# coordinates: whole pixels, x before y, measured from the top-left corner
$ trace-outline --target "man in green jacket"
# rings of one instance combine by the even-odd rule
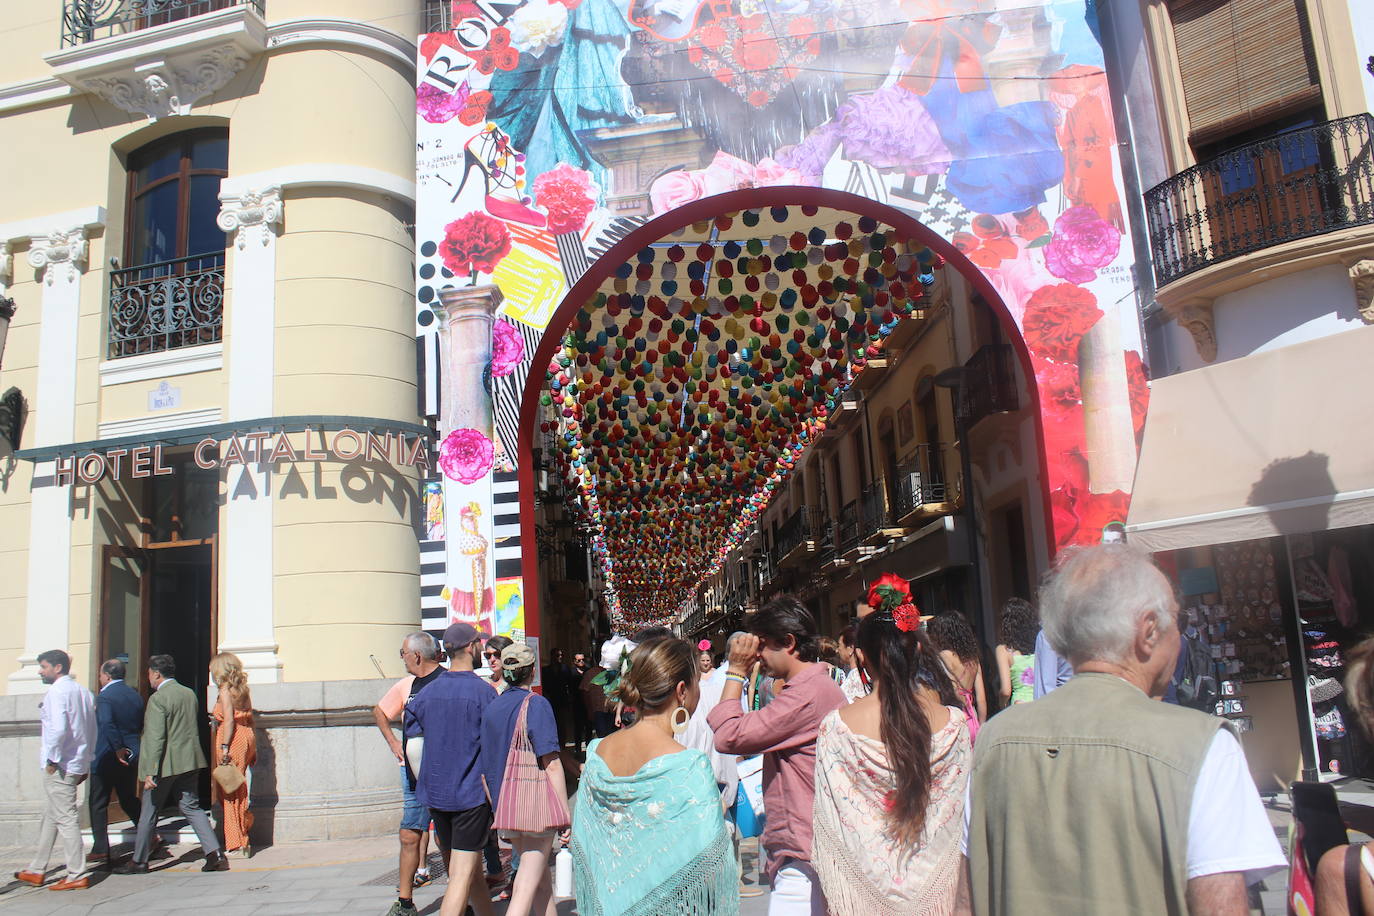
[[[140,751],[138,775],[144,793],[132,861],[118,871],[125,874],[146,873],[160,809],[175,797],[180,810],[197,834],[207,857],[201,871],[228,871],[228,863],[220,848],[207,813],[199,804],[198,774],[207,764],[199,739],[197,723],[202,711],[194,691],[174,680],[175,662],[170,655],[153,655],[149,661],[148,677],[153,692],[147,703]]]

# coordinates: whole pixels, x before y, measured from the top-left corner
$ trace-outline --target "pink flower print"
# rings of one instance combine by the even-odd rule
[[[1056,219],[1052,240],[1044,246],[1045,264],[1052,275],[1076,284],[1086,283],[1096,278],[1096,270],[1110,264],[1116,257],[1120,248],[1121,234],[1117,228],[1100,217],[1092,206],[1080,205],[1069,208]]]
[[[517,328],[502,319],[494,322],[491,358],[491,374],[493,378],[505,376],[511,374],[525,354],[525,348],[523,339]]]
[[[1035,682],[1034,673],[1034,665],[1032,664],[1024,669],[1020,676],[1020,681],[1022,685],[1031,686],[1033,687]]]
[[[452,431],[445,437],[440,448],[439,465],[445,476],[464,484],[472,484],[483,478],[492,468],[494,460],[494,447],[490,439],[479,430],[471,428],[460,428]]]

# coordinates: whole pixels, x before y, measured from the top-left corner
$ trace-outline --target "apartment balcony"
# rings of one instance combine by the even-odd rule
[[[107,358],[112,359],[213,343],[222,341],[224,286],[224,251],[125,269],[112,272],[109,299]]]
[[[120,110],[153,119],[188,114],[196,102],[222,89],[257,55],[267,50],[266,0],[66,0],[63,9],[60,50],[42,55],[55,76],[80,92],[94,94]]]
[[[958,414],[971,428],[992,415],[1017,411],[1020,407],[1013,361],[1015,357],[1010,344],[991,344],[979,348],[965,364],[964,382],[959,387],[955,406]]]
[[[813,558],[820,549],[825,527],[821,508],[812,506],[803,506],[792,513],[779,529],[777,541],[777,549],[780,567],[790,567],[802,564]]]
[[[954,513],[958,490],[947,483],[946,468],[957,467],[959,462],[952,448],[941,444],[921,444],[912,458],[898,468],[893,488],[891,513],[896,524],[904,528],[911,528],[937,517]]]
[[[1280,133],[1229,151],[1183,171],[1146,192],[1145,199],[1157,284],[1161,288],[1208,268],[1253,253],[1374,223],[1374,119],[1366,113]],[[1204,290],[1194,293],[1211,299]]]
[[[861,544],[866,547],[878,547],[893,539],[908,533],[908,529],[897,523],[892,510],[892,504],[889,499],[887,481],[882,478],[864,488],[858,501],[859,515],[859,532]]]
[[[834,541],[837,557],[851,562],[858,557],[861,545],[859,501],[853,500],[842,506],[838,519],[834,527]]]

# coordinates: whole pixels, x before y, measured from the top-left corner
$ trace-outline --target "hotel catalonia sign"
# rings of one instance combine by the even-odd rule
[[[205,470],[242,465],[335,461],[377,461],[403,467],[416,467],[427,473],[430,468],[426,437],[401,433],[360,432],[347,427],[332,433],[305,428],[303,445],[295,445],[287,432],[263,431],[231,435],[226,438],[208,437],[197,442],[192,449],[192,459],[197,467]],[[154,477],[174,474],[174,468],[166,463],[165,446],[160,444],[113,448],[54,459],[56,485],[93,484],[108,476],[113,479]],[[311,443],[314,436],[319,447]]]

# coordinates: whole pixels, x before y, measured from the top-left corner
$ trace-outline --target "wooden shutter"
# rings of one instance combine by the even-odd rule
[[[1173,26],[1179,68],[1191,126],[1190,141],[1196,145],[1214,141],[1228,134],[1317,105],[1322,97],[1311,47],[1305,0],[1169,0],[1168,7]]]

